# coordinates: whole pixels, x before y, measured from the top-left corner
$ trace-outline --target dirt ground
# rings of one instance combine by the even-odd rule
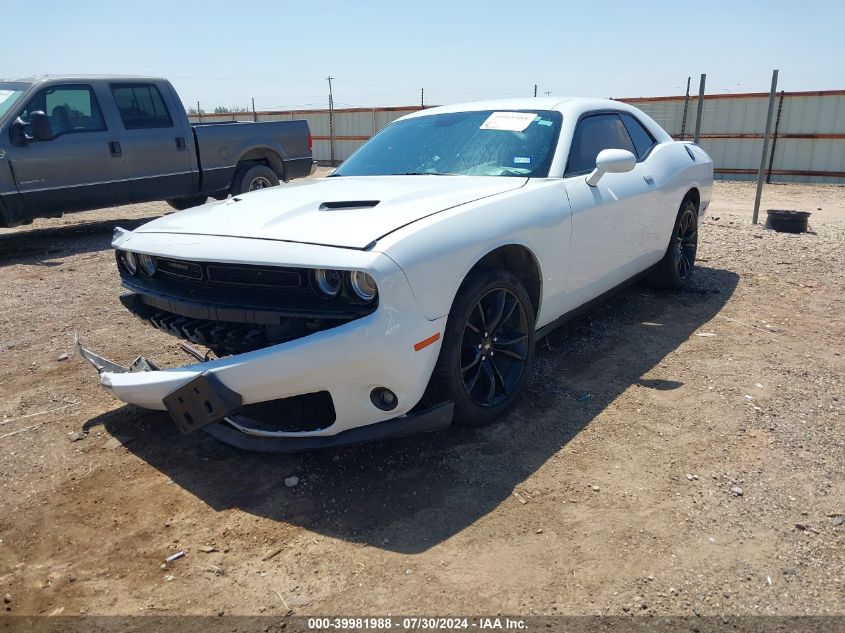
[[[165,415],[122,405],[101,390],[94,372],[73,350],[73,332],[106,356],[125,363],[141,352],[164,364],[187,362],[175,339],[141,324],[123,309],[110,239],[113,226],[133,227],[168,210],[160,203],[71,215],[0,233],[0,588],[6,615],[27,614],[684,614],[845,614],[845,388],[845,272],[845,187],[773,184],[766,189],[763,207],[813,210],[811,234],[783,235],[749,224],[754,184],[719,182],[700,232],[699,266],[691,289],[676,295],[636,286],[551,335],[540,348],[529,392],[513,414],[484,430],[451,429],[442,433],[296,456],[257,455],[230,448],[201,433],[182,437]],[[165,558],[183,549],[188,554],[163,568]],[[285,487],[289,476],[300,478],[297,487]]]

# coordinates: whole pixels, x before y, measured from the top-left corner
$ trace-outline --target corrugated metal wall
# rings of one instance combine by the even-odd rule
[[[773,127],[773,139],[767,159],[767,167],[771,165],[771,182],[845,182],[845,91],[825,91],[821,92],[783,92],[778,94],[775,103]],[[740,95],[712,95],[704,97],[700,143],[713,158],[717,176],[726,179],[756,180],[760,162],[769,96],[766,92]],[[623,100],[645,111],[677,139],[681,137],[683,121],[684,97],[666,97]],[[684,138],[692,139],[698,106],[697,96],[689,99]]]
[[[845,183],[845,90],[837,91],[779,93],[775,106],[774,136],[767,163],[771,162],[771,182],[820,182]],[[705,95],[702,114],[701,144],[714,159],[717,177],[728,179],[755,180],[759,168],[768,103],[768,93]],[[334,110],[334,156],[336,163],[345,160],[365,141],[384,126],[407,113],[418,110],[419,106],[385,108],[348,108]],[[684,125],[684,96],[620,99],[644,110],[676,138],[692,139],[698,104],[697,96],[690,96]],[[255,116],[260,121],[306,119],[309,123],[314,140],[314,158],[319,161],[330,161],[331,155],[328,110],[300,110],[279,112],[258,112]],[[220,115],[203,115],[202,121],[253,120],[252,112]]]

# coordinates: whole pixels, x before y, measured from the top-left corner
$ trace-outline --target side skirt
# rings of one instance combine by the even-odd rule
[[[606,302],[613,296],[630,286],[646,277],[652,270],[655,266],[651,266],[616,286],[566,313],[537,330],[535,340],[538,342],[550,334],[551,332],[575,318]]]

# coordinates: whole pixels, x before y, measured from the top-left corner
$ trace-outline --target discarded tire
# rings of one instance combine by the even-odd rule
[[[767,210],[767,215],[766,226],[778,232],[797,233],[802,233],[807,231],[810,212],[789,210]]]

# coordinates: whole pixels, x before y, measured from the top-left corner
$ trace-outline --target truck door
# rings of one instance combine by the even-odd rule
[[[193,145],[186,133],[177,122],[176,113],[169,110],[158,86],[154,83],[112,83],[110,87],[124,128],[121,141],[130,180],[130,196],[132,202],[167,199],[190,196],[194,191],[194,184],[190,150]]]
[[[13,145],[8,148],[7,156],[29,217],[126,204],[129,200],[123,165],[119,152],[114,152],[113,131],[108,128],[94,90],[88,84],[60,84],[45,87],[30,100],[19,114],[24,121],[28,121],[30,112],[43,111],[49,117],[54,137],[47,141],[38,141],[33,138],[30,130],[26,130],[27,141],[26,145]]]

